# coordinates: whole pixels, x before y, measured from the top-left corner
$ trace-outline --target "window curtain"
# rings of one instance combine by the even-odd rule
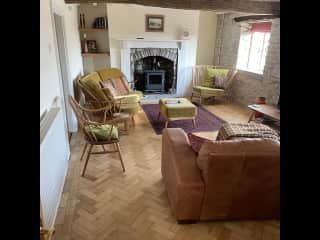
[[[271,32],[271,27],[272,23],[270,22],[261,22],[257,23],[253,23],[251,26],[251,32]]]

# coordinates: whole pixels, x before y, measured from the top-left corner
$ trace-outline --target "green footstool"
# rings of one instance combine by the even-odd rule
[[[158,121],[160,117],[160,114],[162,114],[166,121],[165,122],[165,128],[167,128],[168,122],[169,121],[180,120],[191,119],[193,123],[194,128],[195,126],[195,118],[197,114],[197,107],[188,100],[189,99],[183,98],[165,98],[159,100],[159,110]]]

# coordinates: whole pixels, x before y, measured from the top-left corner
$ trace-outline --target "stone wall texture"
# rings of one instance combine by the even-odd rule
[[[254,102],[257,97],[265,97],[268,104],[276,105],[280,94],[280,18],[272,19],[272,27],[269,45],[263,75],[244,71],[240,71],[237,77],[233,82],[231,86],[231,96],[232,100],[241,104],[242,105],[247,105]],[[237,57],[240,35],[240,25],[232,19],[240,15],[234,14],[222,14],[218,16],[215,51],[214,64],[217,65],[235,68],[236,67]]]

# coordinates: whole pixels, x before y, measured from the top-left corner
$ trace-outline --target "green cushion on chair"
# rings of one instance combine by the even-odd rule
[[[195,86],[194,88],[193,86],[193,91],[196,92],[203,94],[209,94],[218,96],[220,95],[224,95],[225,93],[226,92],[222,89],[214,88],[205,87],[201,86]]]
[[[103,125],[99,125],[97,126],[92,124],[85,127],[85,130],[94,134],[97,139],[101,141],[107,141],[109,138],[109,136],[112,125],[107,124]],[[111,140],[118,140],[118,128],[114,126],[113,127],[111,134]]]
[[[202,85],[204,87],[213,88],[214,86],[214,78],[215,76],[226,77],[229,71],[229,69],[222,69],[208,68],[207,70],[207,74]]]

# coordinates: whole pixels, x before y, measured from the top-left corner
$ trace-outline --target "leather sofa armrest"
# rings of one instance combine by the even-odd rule
[[[202,180],[201,173],[196,163],[197,156],[190,146],[187,136],[183,130],[178,128],[163,129],[162,144],[161,169],[163,178],[168,195],[171,208],[177,220],[199,220],[204,192],[204,184]]]

